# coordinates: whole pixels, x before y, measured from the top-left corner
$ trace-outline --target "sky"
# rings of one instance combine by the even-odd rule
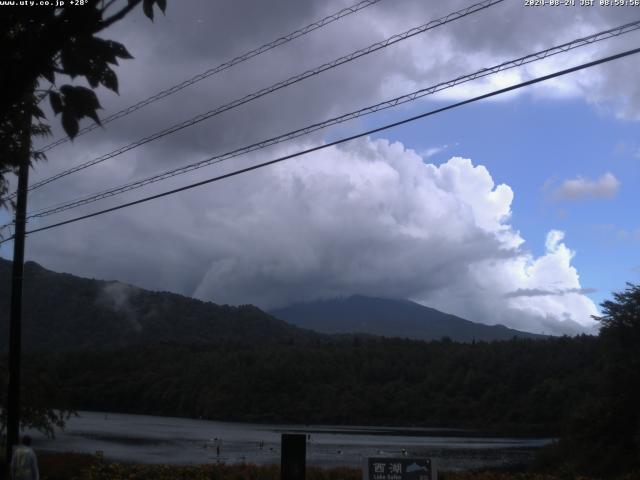
[[[296,302],[356,294],[409,299],[474,321],[548,334],[594,332],[600,303],[640,278],[640,226],[633,212],[638,199],[640,152],[640,88],[636,55],[452,110],[268,167],[141,205],[28,236],[25,256],[50,269],[88,277],[119,281],[154,290],[171,291],[218,303],[255,304],[267,310]],[[640,7],[525,6],[521,0],[506,1],[327,71],[29,193],[29,208],[33,211],[196,161],[277,135],[640,18]],[[51,151],[31,172],[32,183],[356,50],[471,5],[473,1],[382,0],[376,4],[207,79]],[[135,58],[117,66],[121,94],[98,89],[105,116],[352,4],[349,0],[271,1],[174,0],[153,23],[137,11],[101,35],[124,43]],[[640,34],[634,32],[449,89],[422,99],[93,204],[30,222],[32,229],[309,148],[640,45]],[[59,120],[49,110],[54,140],[62,136]],[[12,244],[1,245],[0,255],[10,259]]]

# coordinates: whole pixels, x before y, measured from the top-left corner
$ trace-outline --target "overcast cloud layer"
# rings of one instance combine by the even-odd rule
[[[29,257],[57,270],[133,283],[142,287],[174,291],[221,303],[252,303],[267,308],[315,298],[360,294],[410,298],[468,319],[546,333],[572,332],[590,327],[597,310],[584,291],[561,232],[549,231],[545,254],[536,258],[522,246],[524,240],[508,219],[514,192],[506,185],[495,186],[489,172],[475,159],[453,158],[441,166],[428,164],[429,151],[419,156],[406,145],[379,140],[362,140],[300,160],[142,206],[30,237],[28,247]],[[503,4],[298,84],[34,192],[30,205],[39,208],[187,163],[491,65],[629,21],[629,11],[621,8],[524,8],[520,0],[507,0]],[[119,67],[121,96],[99,92],[107,114],[350,4],[346,1],[212,1],[170,0],[167,15],[152,24],[138,12],[103,35],[123,41],[136,58]],[[470,4],[462,1],[384,0],[379,4],[205,81],[95,132],[50,152],[48,163],[37,166],[35,181],[327,61]],[[516,94],[556,99],[580,97],[608,115],[634,120],[640,118],[640,86],[627,61],[623,60]],[[459,99],[627,48],[640,37],[636,34],[438,94],[439,101]],[[244,165],[322,142],[326,137],[321,133],[234,163]],[[233,165],[209,168],[144,191],[150,194],[231,169]],[[356,122],[341,128],[340,133],[356,131],[362,126]]]

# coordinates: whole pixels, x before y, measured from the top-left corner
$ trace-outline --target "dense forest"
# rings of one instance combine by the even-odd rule
[[[203,346],[168,344],[125,349],[114,352],[80,352],[26,357],[25,364],[35,375],[57,379],[62,406],[82,409],[196,417],[221,420],[462,427],[530,434],[558,435],[561,420],[569,415],[586,393],[597,391],[601,352],[596,338],[584,336],[537,341],[529,340],[464,344],[445,340],[427,343],[396,339],[343,339],[331,343],[287,342],[256,345],[220,343]]]

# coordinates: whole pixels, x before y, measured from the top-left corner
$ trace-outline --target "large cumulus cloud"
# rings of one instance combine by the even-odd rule
[[[525,246],[523,238],[509,222],[513,193],[509,185],[495,185],[488,169],[467,159],[455,157],[437,167],[402,144],[381,139],[365,139],[338,147],[332,147],[304,158],[231,179],[209,187],[68,227],[28,239],[32,257],[53,268],[79,273],[96,272],[102,277],[123,280],[151,288],[172,290],[221,303],[253,303],[268,309],[292,302],[355,294],[407,298],[477,321],[548,333],[575,333],[591,326],[590,315],[598,313],[593,303],[583,293],[577,272],[571,263],[573,253],[564,243],[560,232],[550,231],[544,256],[534,257]]]
[[[484,166],[474,166],[471,160],[456,157],[439,166],[425,163],[421,157],[401,144],[378,140],[366,140],[340,148],[334,148],[305,160],[265,172],[252,182],[253,188],[229,211],[220,212],[214,203],[206,214],[213,229],[226,233],[224,242],[211,240],[211,249],[218,252],[194,295],[198,297],[236,303],[249,300],[268,309],[295,301],[332,297],[356,293],[414,299],[480,321],[551,333],[575,331],[592,323],[589,316],[598,312],[590,299],[577,290],[568,293],[504,298],[517,288],[580,289],[579,277],[571,262],[572,253],[562,242],[562,235],[556,231],[549,232],[546,254],[536,259],[522,247],[523,240],[508,222],[513,193],[507,185],[496,185]]]

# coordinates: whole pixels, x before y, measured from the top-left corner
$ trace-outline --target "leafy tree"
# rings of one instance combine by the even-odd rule
[[[601,323],[600,335],[603,343],[606,375],[603,387],[606,395],[603,404],[608,423],[603,431],[599,432],[600,442],[606,442],[613,463],[612,468],[616,470],[640,469],[640,285],[628,284],[625,291],[612,294],[615,298],[601,303],[603,315],[595,318]]]
[[[55,427],[63,428],[67,419],[74,414],[74,410],[62,407],[53,409],[52,406],[60,406],[65,402],[60,396],[59,380],[55,374],[42,368],[34,368],[27,363],[22,376],[21,395],[22,400],[20,416],[21,428],[30,429],[36,429],[51,437],[55,436]],[[3,358],[0,362],[0,394],[2,398],[6,398],[6,388],[7,381],[6,377],[7,369]],[[2,409],[0,413],[0,432],[5,434],[7,417],[6,410]]]
[[[25,156],[25,131],[28,127],[31,136],[46,135],[51,132],[39,102],[48,97],[55,115],[60,115],[62,126],[69,137],[75,137],[79,129],[79,121],[86,117],[99,123],[98,111],[101,107],[93,88],[101,85],[118,93],[118,80],[113,68],[119,60],[133,58],[123,44],[101,38],[96,35],[123,18],[141,4],[146,16],[153,20],[155,4],[164,12],[167,0],[83,0],[83,5],[66,5],[59,7],[3,6],[0,22],[0,100],[0,194],[4,199],[8,188],[6,174],[15,173]],[[84,77],[92,88],[67,84],[57,86],[60,75],[72,78]],[[44,155],[30,149],[29,162],[45,159]]]
[[[133,58],[123,44],[96,36],[141,5],[146,16],[153,20],[155,5],[164,13],[167,0],[82,0],[80,5],[69,2],[62,6],[3,6],[0,25],[0,158],[0,206],[7,206],[8,174],[15,173],[24,161],[32,162],[44,159],[44,155],[31,148],[31,137],[50,134],[50,129],[40,104],[45,98],[49,99],[54,115],[60,115],[62,126],[71,139],[77,135],[80,121],[85,117],[100,123],[97,111],[102,107],[93,89],[101,85],[118,93],[118,80],[113,68],[119,60]],[[53,392],[42,394],[35,391],[34,395],[22,395],[26,402],[21,416],[23,425],[33,426],[51,435],[54,425],[62,426],[69,411],[53,411],[46,402]],[[68,84],[59,85],[60,77],[85,78],[91,88]],[[5,410],[0,406],[0,423],[4,428]],[[2,378],[1,394],[6,383]],[[1,395],[0,401],[5,401],[5,395]]]
[[[603,316],[593,317],[601,323],[599,342],[600,356],[591,367],[599,372],[595,384],[583,390],[584,397],[567,418],[566,432],[557,446],[549,451],[543,459],[551,466],[559,466],[573,474],[579,473],[602,476],[616,475],[640,470],[640,286],[629,284],[625,291],[613,294],[613,300],[607,300],[601,304]]]

